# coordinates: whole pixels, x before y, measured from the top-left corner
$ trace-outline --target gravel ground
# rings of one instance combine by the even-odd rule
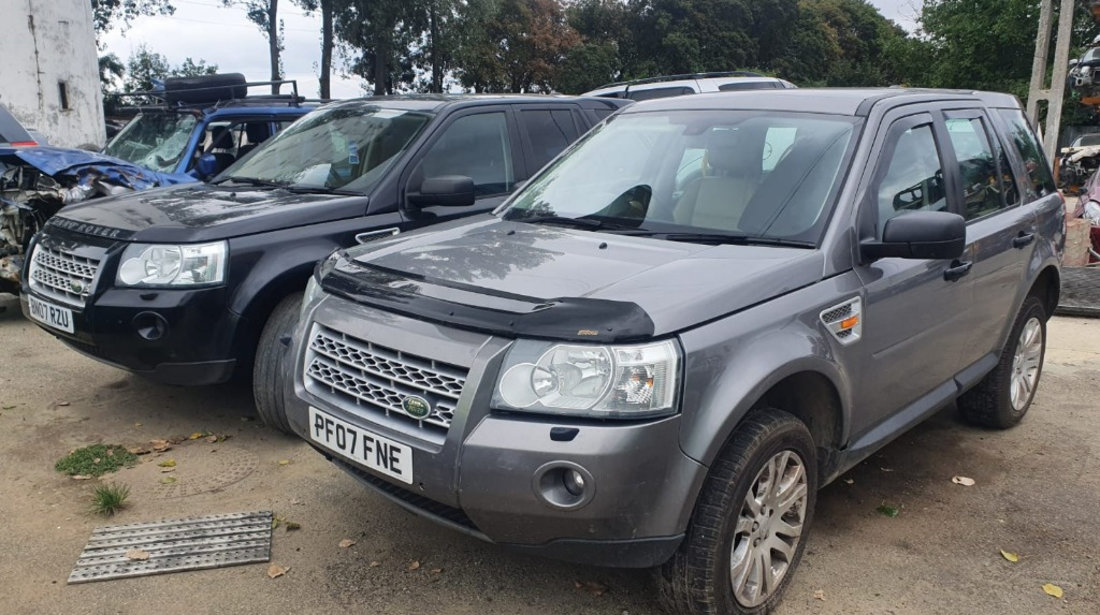
[[[233,386],[187,389],[156,385],[77,355],[23,319],[10,295],[0,300],[0,397],[0,611],[6,613],[230,613],[527,614],[646,615],[659,613],[648,572],[583,567],[521,556],[432,525],[371,494],[302,443],[268,430],[252,417],[248,391]],[[1100,321],[1060,318],[1051,321],[1046,369],[1030,416],[1016,429],[997,433],[961,425],[950,408],[908,433],[822,491],[807,552],[778,614],[969,614],[1100,613],[1100,426],[1095,399],[1100,398]],[[93,528],[106,523],[87,512],[92,481],[73,481],[52,471],[54,462],[73,448],[99,442],[130,445],[204,431],[233,436],[225,443],[183,442],[153,461],[176,459],[177,484],[165,486],[157,463],[145,462],[108,478],[131,486],[130,506],[110,523],[265,509],[301,525],[298,531],[275,530],[272,562],[290,569],[283,577],[268,579],[266,563],[69,586],[65,580]],[[1045,582],[1063,587],[1063,600],[1042,593]],[[955,474],[974,478],[974,487],[952,484]],[[893,519],[875,511],[882,504],[901,512]],[[1020,554],[1018,564],[1001,558],[1001,549]],[[337,546],[346,537],[356,541],[349,549]]]

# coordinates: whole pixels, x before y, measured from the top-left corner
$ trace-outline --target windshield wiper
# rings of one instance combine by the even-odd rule
[[[282,188],[286,187],[286,184],[257,178],[238,176],[228,176],[210,183],[214,185],[219,185],[227,181],[231,181],[237,183],[247,184],[256,187]]]
[[[632,236],[654,237],[671,241],[677,241],[695,243],[702,243],[746,245],[770,245],[809,248],[813,248],[815,244],[807,241],[729,233],[711,232],[689,232],[646,230],[627,230],[622,233]]]
[[[596,230],[604,227],[605,223],[599,220],[584,218],[573,218],[565,216],[547,214],[524,217],[505,218],[506,220],[530,223],[535,224],[556,224],[578,228]]]
[[[286,185],[281,186],[292,193],[315,194],[330,194],[356,196],[364,196],[364,193],[359,191],[321,186],[297,185]]]

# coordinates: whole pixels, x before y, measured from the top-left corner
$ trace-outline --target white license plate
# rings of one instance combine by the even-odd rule
[[[32,318],[50,327],[74,334],[73,318],[73,314],[72,310],[49,303],[38,299],[28,294],[29,311]]]
[[[350,424],[310,406],[309,411],[310,435],[311,440],[330,450],[359,463],[379,473],[396,479],[408,484],[413,484],[412,448]]]

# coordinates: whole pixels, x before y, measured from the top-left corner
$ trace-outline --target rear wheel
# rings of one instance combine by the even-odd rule
[[[658,583],[662,602],[668,612],[684,615],[764,614],[776,607],[801,557],[816,500],[817,480],[814,441],[803,423],[785,411],[767,410],[746,419],[723,450],[707,478],[693,514],[684,543],[660,571]]]
[[[266,425],[284,433],[290,433],[291,429],[285,414],[285,378],[288,374],[287,366],[291,360],[289,348],[284,343],[284,339],[291,336],[296,325],[303,296],[300,292],[289,295],[279,302],[269,317],[261,334],[257,347],[254,361],[252,386],[257,413]]]
[[[1029,409],[1040,379],[1045,352],[1046,326],[1047,318],[1043,304],[1037,297],[1029,296],[1022,305],[996,367],[979,384],[959,398],[957,405],[961,415],[966,421],[979,426],[1004,429],[1018,424]]]

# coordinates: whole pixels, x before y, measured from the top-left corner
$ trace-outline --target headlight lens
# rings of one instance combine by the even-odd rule
[[[117,282],[119,286],[146,287],[196,286],[219,284],[225,281],[227,254],[227,244],[223,241],[208,244],[172,245],[132,244],[124,250],[117,276]]]
[[[672,340],[640,345],[600,346],[543,342],[530,340],[518,340],[509,351],[494,391],[493,408],[601,418],[638,418],[675,413],[676,398],[679,382],[679,351]]]

